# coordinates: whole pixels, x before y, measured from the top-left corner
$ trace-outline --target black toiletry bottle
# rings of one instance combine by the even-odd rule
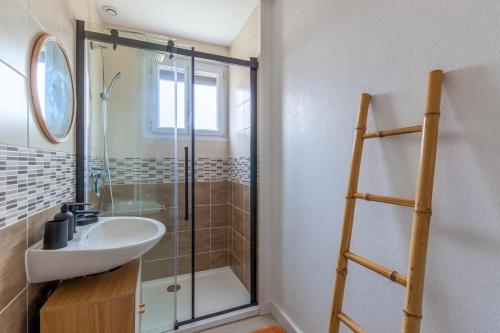
[[[67,220],[68,222],[68,229],[67,240],[71,240],[73,239],[73,235],[75,231],[75,226],[74,215],[69,211],[68,206],[68,205],[64,203],[61,207],[61,211],[54,216],[54,220]]]
[[[46,222],[44,226],[43,249],[48,250],[53,250],[63,248],[67,246],[68,224],[68,220],[52,220]]]

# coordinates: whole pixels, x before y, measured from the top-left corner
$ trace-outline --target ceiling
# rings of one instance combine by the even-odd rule
[[[102,20],[106,23],[125,26],[137,29],[150,31],[178,37],[182,37],[204,42],[227,46],[231,45],[237,35],[257,4],[257,0],[128,0],[96,0]],[[118,11],[118,15],[113,17],[105,14],[100,8],[105,5],[114,6]]]

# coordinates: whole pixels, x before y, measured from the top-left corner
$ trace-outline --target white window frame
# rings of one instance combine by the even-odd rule
[[[190,95],[191,91],[191,62],[177,59],[175,62],[175,68],[179,68],[185,73],[185,128],[178,128],[170,127],[165,129],[154,125],[158,124],[159,108],[159,72],[161,68],[168,67],[174,68],[174,64],[172,60],[167,59],[161,64],[154,62],[147,63],[145,67],[146,79],[146,92],[151,92],[145,94],[147,114],[147,133],[154,137],[174,136],[176,132],[178,136],[186,136],[190,135],[192,125],[189,121],[191,117]],[[216,87],[217,91],[217,124],[218,130],[197,129],[194,134],[198,137],[227,138],[228,108],[228,68],[224,65],[211,64],[203,62],[196,62],[195,66],[196,74],[201,73],[206,73],[215,74],[217,83]]]

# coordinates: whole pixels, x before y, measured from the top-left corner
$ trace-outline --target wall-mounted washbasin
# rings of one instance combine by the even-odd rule
[[[33,283],[72,278],[106,271],[124,264],[143,255],[155,245],[165,233],[165,226],[156,220],[138,217],[105,217],[95,224],[82,227],[78,227],[78,231],[73,240],[68,242],[68,246],[64,248],[55,250],[42,250],[42,241],[34,245],[26,251],[26,269],[28,280]]]

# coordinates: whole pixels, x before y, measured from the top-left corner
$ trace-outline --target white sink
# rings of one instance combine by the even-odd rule
[[[26,251],[26,270],[28,280],[33,283],[37,283],[55,280],[65,279],[98,273],[117,267],[143,255],[159,242],[165,231],[165,226],[156,220],[138,217],[103,217],[97,223],[82,227],[77,227],[77,232],[73,240],[69,241],[67,247],[55,250],[42,250],[42,240]]]

